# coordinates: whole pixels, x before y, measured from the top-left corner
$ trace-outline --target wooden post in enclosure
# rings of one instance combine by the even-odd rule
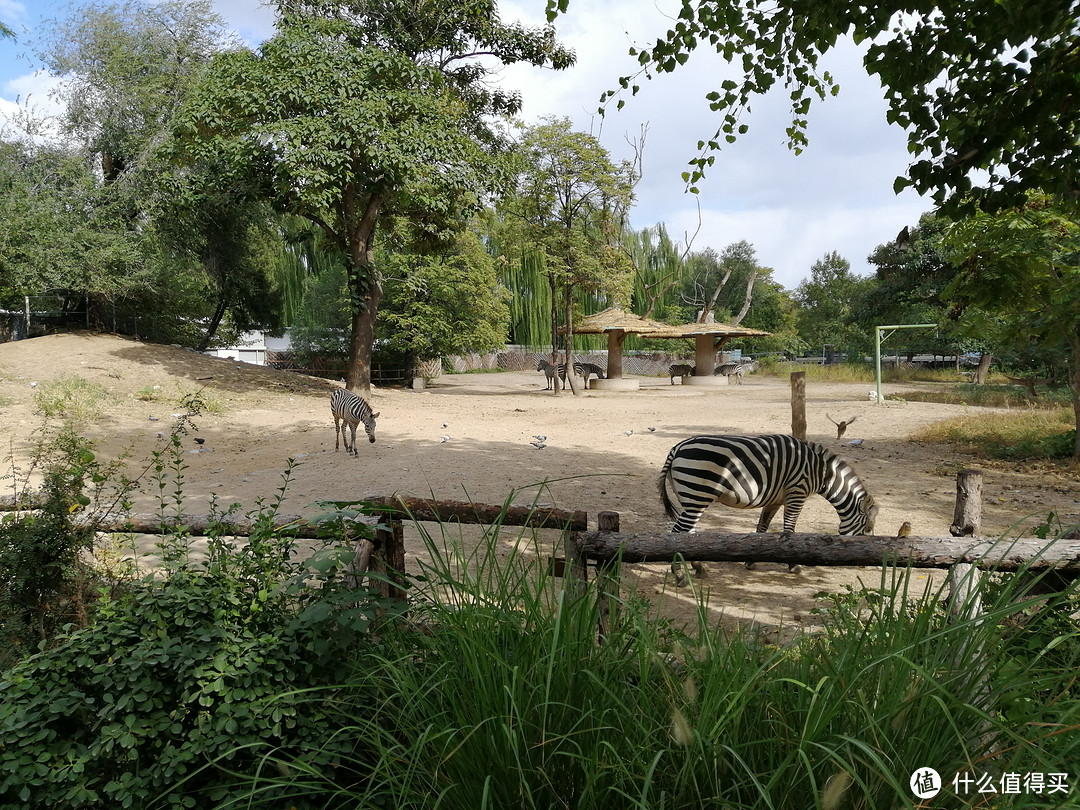
[[[597,573],[597,594],[599,614],[599,638],[605,640],[611,628],[618,609],[618,602],[620,582],[620,573],[617,559],[598,562]],[[618,512],[604,511],[597,515],[598,531],[616,532],[620,531],[620,516]]]
[[[955,537],[979,537],[981,527],[983,473],[974,469],[964,469],[957,474],[956,493],[953,521],[949,529],[951,535]],[[976,618],[981,612],[981,599],[980,595],[981,575],[977,567],[968,563],[959,563],[951,567],[948,578],[950,611],[958,618]]]
[[[805,403],[805,371],[792,372],[790,376],[791,392],[792,424],[791,436],[802,441],[806,440],[807,425]]]

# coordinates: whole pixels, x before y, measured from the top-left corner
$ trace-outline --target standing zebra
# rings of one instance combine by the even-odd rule
[[[537,360],[536,370],[545,372],[547,380],[547,386],[545,390],[551,390],[554,386],[555,367],[545,358],[542,357]],[[557,367],[559,376],[565,385],[566,379],[566,363],[558,363]]]
[[[339,450],[339,445],[343,441],[347,453],[357,456],[356,441],[356,432],[358,423],[363,422],[370,443],[375,443],[376,419],[380,413],[374,413],[365,399],[346,389],[337,389],[331,394],[330,405],[335,424],[335,452]],[[351,442],[344,431],[351,428]]]
[[[582,377],[584,380],[584,386],[587,390],[589,386],[590,375],[594,375],[599,379],[606,379],[605,375],[602,369],[598,365],[584,362],[575,362],[573,364],[575,375]]]
[[[714,501],[736,508],[763,507],[756,532],[766,532],[779,507],[784,507],[783,534],[792,534],[806,499],[813,494],[822,495],[834,506],[840,518],[839,534],[844,535],[870,534],[878,508],[850,465],[817,443],[804,442],[787,435],[757,436],[697,436],[678,443],[669,452],[658,481],[660,496],[667,514],[674,519],[673,532],[692,532],[703,512]],[[669,483],[674,492],[674,502],[668,492]],[[677,579],[681,577],[674,564],[672,569]]]
[[[671,385],[674,385],[674,378],[677,376],[681,377],[683,382],[687,376],[694,376],[696,368],[694,365],[686,364],[674,364],[669,366],[669,372]]]
[[[729,381],[733,375],[736,379],[736,384],[741,385],[744,374],[756,371],[757,367],[757,362],[753,360],[749,360],[741,363],[726,363],[722,364],[715,369],[714,374],[718,376],[722,375],[728,377]]]

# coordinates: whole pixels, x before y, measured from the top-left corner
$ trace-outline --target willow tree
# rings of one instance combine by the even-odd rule
[[[518,95],[495,88],[488,78],[503,65],[518,62],[561,69],[573,64],[573,54],[557,44],[551,29],[501,23],[492,0],[452,0],[436,4],[400,0],[281,2],[277,34],[256,51],[238,50],[216,59],[176,129],[180,140],[196,156],[221,155],[240,177],[261,177],[263,194],[282,210],[302,217],[317,225],[328,245],[345,259],[352,318],[346,387],[369,392],[372,348],[383,287],[382,273],[375,261],[375,240],[380,220],[388,215],[404,216],[433,231],[444,231],[481,205],[485,196],[502,188],[508,176],[503,163],[510,142],[495,122],[521,108]]]
[[[564,361],[568,369],[572,368],[573,313],[575,292],[585,291],[601,295],[613,302],[629,305],[632,283],[632,265],[619,244],[628,211],[633,201],[634,169],[630,163],[616,164],[594,136],[572,130],[570,120],[549,118],[526,130],[519,145],[519,167],[515,192],[502,203],[504,219],[521,255],[533,253],[541,257],[550,293],[552,333],[552,363],[556,365],[558,349],[556,337],[560,323],[564,326]],[[566,376],[576,394],[572,373]],[[556,374],[555,391],[560,390]]]

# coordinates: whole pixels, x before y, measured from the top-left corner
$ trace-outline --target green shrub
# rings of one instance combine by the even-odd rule
[[[109,479],[116,471],[116,464],[99,462],[92,444],[66,428],[40,430],[30,469],[11,473],[19,510],[0,516],[0,669],[9,665],[55,635],[64,625],[74,622],[84,626],[87,620],[87,603],[93,601],[96,579],[86,557],[94,542],[94,512],[107,492]],[[31,491],[26,482],[37,473],[42,481],[39,490]],[[111,503],[116,503],[117,492],[111,492]]]
[[[88,624],[6,670],[0,678],[0,806],[25,808],[124,807],[210,807],[225,799],[239,776],[256,772],[267,749],[319,772],[332,773],[331,762],[349,746],[328,722],[332,694],[310,688],[336,683],[345,673],[342,651],[357,644],[376,615],[389,609],[365,589],[349,588],[341,576],[342,553],[330,546],[302,562],[295,561],[295,539],[274,528],[274,518],[289,481],[288,471],[277,501],[253,515],[255,528],[245,544],[237,548],[223,523],[235,510],[216,511],[206,562],[196,565],[185,558],[189,539],[181,526],[165,537],[162,552],[168,564],[161,576],[104,592]],[[175,450],[156,454],[157,475],[182,474],[182,456]],[[180,508],[179,496],[160,479],[157,486]],[[79,492],[71,479],[63,492]]]

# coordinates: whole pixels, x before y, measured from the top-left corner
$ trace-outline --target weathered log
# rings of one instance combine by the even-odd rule
[[[403,513],[403,517],[424,521],[455,522],[487,525],[496,524],[582,531],[588,528],[586,511],[569,511],[543,507],[513,506],[507,507],[466,502],[425,499],[399,496],[366,499],[367,503],[384,506],[398,512]]]
[[[595,560],[621,559],[626,563],[671,562],[679,555],[686,559],[706,561],[800,563],[811,566],[878,566],[885,563],[930,568],[947,568],[959,562],[971,563],[981,568],[1014,571],[1026,566],[1034,570],[1053,569],[1080,572],[1080,540],[1046,541],[1035,537],[1004,541],[923,537],[862,536],[858,537],[798,533],[788,536],[777,533],[732,534],[710,531],[691,533],[608,533],[592,531],[578,534],[578,542],[583,553]]]
[[[184,514],[162,518],[159,514],[134,513],[129,515],[93,515],[84,520],[85,524],[100,532],[109,533],[129,533],[155,535],[174,533],[179,526],[192,536],[206,536],[210,534],[244,537],[250,536],[256,524],[246,519],[212,520],[208,515]],[[273,527],[297,538],[312,539],[325,536],[326,530],[308,522],[299,515],[275,515]]]

